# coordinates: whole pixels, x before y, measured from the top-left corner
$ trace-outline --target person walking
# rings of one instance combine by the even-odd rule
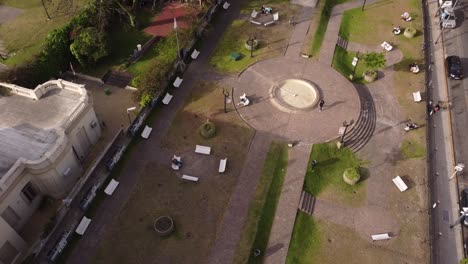
[[[322,98],[319,102],[319,112],[322,112],[323,107],[325,102],[324,101]]]

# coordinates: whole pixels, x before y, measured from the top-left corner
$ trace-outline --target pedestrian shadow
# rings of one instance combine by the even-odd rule
[[[334,102],[331,104],[324,107],[324,110],[331,108],[333,108],[333,107],[343,103],[345,103],[345,101],[337,101],[335,102]]]

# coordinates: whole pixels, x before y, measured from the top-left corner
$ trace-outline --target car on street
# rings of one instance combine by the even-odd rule
[[[463,189],[463,190],[460,195],[460,199],[459,204],[461,210],[461,214],[465,216],[463,220],[464,225],[468,226],[468,217],[466,216],[468,212],[468,189]]]
[[[461,61],[459,57],[457,56],[449,56],[446,58],[447,68],[447,73],[450,79],[454,79],[459,80],[463,78],[463,69]]]

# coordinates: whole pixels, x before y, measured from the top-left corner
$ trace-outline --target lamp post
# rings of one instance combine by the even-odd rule
[[[250,57],[253,58],[254,40],[255,42],[256,38],[256,34],[252,34],[254,35],[249,36],[248,42],[250,42]]]
[[[350,120],[349,124],[347,121],[344,121],[343,124],[344,130],[342,136],[340,140],[340,143],[344,145],[344,138],[346,134],[348,127],[354,123],[354,120]]]
[[[177,51],[177,57],[180,61],[180,50],[178,36],[177,27],[178,29],[176,18],[174,15],[174,28],[176,35]]]
[[[131,122],[130,112],[136,110],[136,107],[129,107],[131,108],[127,108],[127,115],[129,120],[129,124],[130,126]]]
[[[222,92],[224,96],[224,112],[227,113],[227,102],[228,98],[230,95],[229,91],[225,88],[223,88]]]
[[[465,165],[462,163],[458,163],[454,168],[454,172],[449,179],[449,181],[453,179],[457,174],[458,172],[462,172],[464,168]]]

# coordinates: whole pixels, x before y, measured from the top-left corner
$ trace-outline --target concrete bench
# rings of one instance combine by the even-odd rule
[[[263,25],[266,26],[267,26],[277,22],[279,19],[279,12],[275,13],[273,15],[273,20],[268,22]]]
[[[256,18],[258,14],[258,12],[254,9],[251,14],[251,16],[252,18]]]
[[[391,51],[393,48],[393,46],[392,46],[388,43],[384,41],[381,45],[386,51]]]
[[[91,219],[90,219],[85,216],[84,216],[81,221],[80,223],[77,227],[75,231],[77,234],[82,235],[84,234],[88,227],[91,221]]]
[[[226,1],[223,5],[223,9],[227,10],[229,8],[230,4],[230,3]]]
[[[262,23],[254,20],[250,19],[250,22],[257,25],[264,25]]]
[[[177,77],[173,84],[173,86],[177,88],[180,87],[181,84],[183,80],[182,78]]]
[[[209,155],[211,151],[211,148],[206,146],[196,145],[195,153],[206,154],[204,155]]]
[[[373,241],[383,240],[387,240],[391,238],[388,233],[381,233],[383,234],[379,234],[371,235]]]
[[[413,98],[415,102],[421,102],[422,100],[421,94],[420,91],[415,92],[413,94]]]
[[[143,131],[142,132],[141,137],[142,135],[142,138],[148,139],[148,138],[152,131],[152,128],[146,125]]]
[[[402,192],[408,189],[408,187],[405,183],[401,178],[402,177],[398,176],[392,179],[392,180],[397,187],[400,191],[401,192]]]
[[[226,168],[227,162],[227,158],[223,159],[220,159],[219,168],[219,173],[224,173]]]
[[[191,58],[194,60],[196,60],[200,53],[200,52],[195,49],[194,50],[191,55]]]
[[[119,183],[119,182],[113,179],[112,179],[107,186],[104,191],[107,195],[111,196],[117,187],[118,187]]]
[[[171,95],[168,93],[166,93],[166,94],[162,101],[164,103],[162,104],[168,105],[172,99],[173,95]]]
[[[198,182],[198,177],[196,177],[188,175],[183,175],[181,178],[185,180],[196,182]]]

